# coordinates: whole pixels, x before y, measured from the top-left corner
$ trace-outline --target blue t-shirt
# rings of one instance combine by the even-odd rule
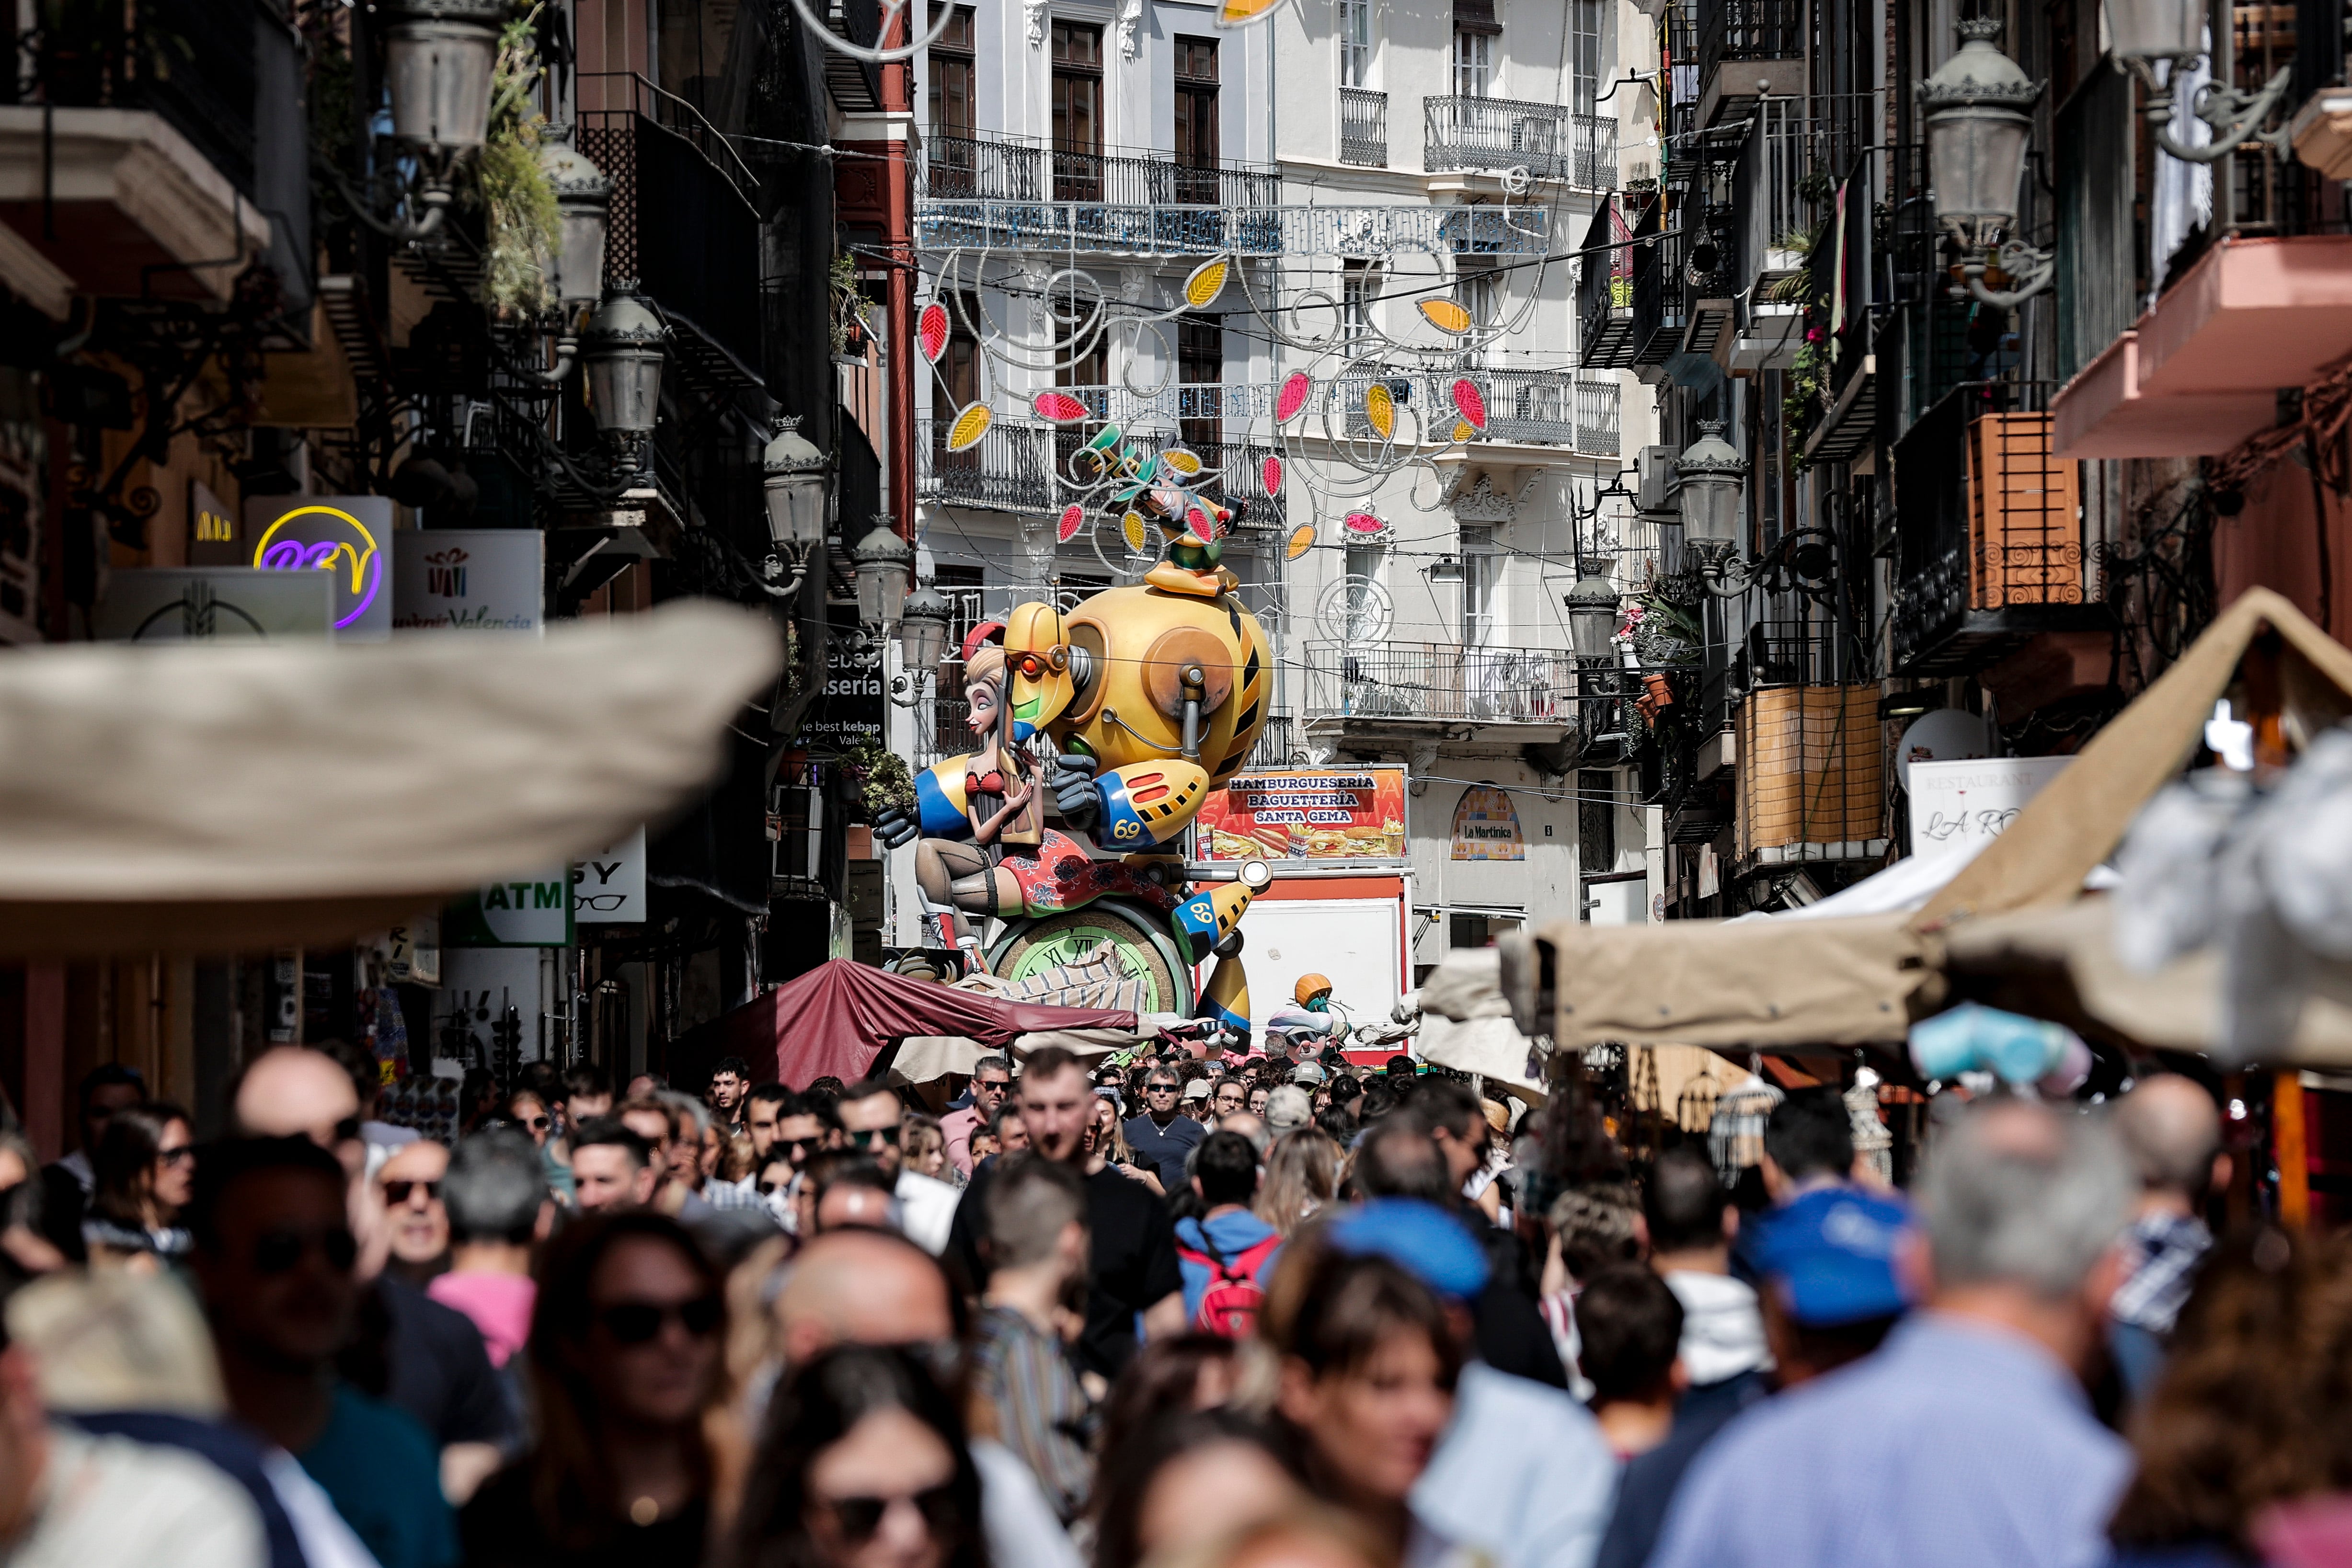
[[[413,1416],[338,1384],[330,1421],[316,1441],[297,1457],[306,1472],[324,1490],[342,1518],[383,1568],[447,1568],[458,1560],[454,1519],[441,1489],[437,1454],[428,1435]]]
[[[1174,1232],[1181,1248],[1222,1256],[1229,1263],[1236,1263],[1241,1255],[1276,1234],[1273,1228],[1247,1210],[1237,1210],[1202,1220],[1187,1218],[1177,1223]],[[1187,1324],[1194,1321],[1214,1273],[1210,1264],[1196,1262],[1182,1250],[1178,1251]],[[1252,1276],[1264,1288],[1283,1249],[1277,1247],[1266,1255]],[[1203,1231],[1213,1247],[1203,1246]]]

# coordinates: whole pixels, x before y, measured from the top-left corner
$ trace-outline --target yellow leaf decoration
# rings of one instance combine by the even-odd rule
[[[1223,290],[1229,269],[1229,262],[1221,258],[1203,264],[1191,274],[1184,286],[1184,296],[1189,307],[1196,309],[1204,308],[1214,300]]]
[[[1456,336],[1466,334],[1473,329],[1474,322],[1466,308],[1454,300],[1443,298],[1425,298],[1419,302],[1418,308],[1427,321],[1441,331]]]
[[[1121,523],[1123,536],[1131,549],[1141,552],[1146,547],[1147,536],[1145,519],[1139,512],[1130,509],[1122,515]]]
[[[992,424],[992,415],[985,404],[975,402],[967,406],[959,413],[948,432],[947,451],[961,452],[976,445]]]
[[[1161,455],[1161,461],[1168,467],[1178,473],[1188,476],[1199,474],[1202,470],[1202,461],[1194,453],[1180,448],[1170,448]]]
[[[1365,412],[1374,432],[1383,440],[1391,439],[1394,434],[1395,417],[1393,396],[1385,383],[1375,382],[1368,386],[1365,395]]]
[[[1297,560],[1316,543],[1318,529],[1312,523],[1300,526],[1292,532],[1286,544],[1285,557],[1286,560]]]
[[[1476,434],[1475,428],[1465,421],[1458,421],[1452,433],[1452,440],[1455,443],[1464,443],[1472,439]]]
[[[1280,0],[1223,0],[1217,17],[1218,25],[1223,26],[1236,26],[1255,20],[1267,14],[1280,4]]]

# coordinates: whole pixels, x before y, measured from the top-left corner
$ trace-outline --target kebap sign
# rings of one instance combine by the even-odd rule
[[[1194,858],[1204,862],[1228,862],[1256,859],[1281,862],[1401,863],[1406,856],[1405,776],[1402,768],[1372,768],[1357,769],[1286,769],[1243,774],[1209,797],[1195,820]]]

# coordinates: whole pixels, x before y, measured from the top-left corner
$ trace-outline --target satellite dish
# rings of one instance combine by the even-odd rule
[[[1944,761],[1984,758],[1991,755],[1991,738],[1984,718],[1959,709],[1946,708],[1928,711],[1909,724],[1898,743],[1895,766],[1903,789],[1909,790],[1909,770],[1912,761]]]
[[[1323,640],[1359,647],[1386,639],[1393,620],[1393,604],[1388,591],[1373,577],[1352,573],[1336,580],[1326,588],[1318,601],[1317,632]]]

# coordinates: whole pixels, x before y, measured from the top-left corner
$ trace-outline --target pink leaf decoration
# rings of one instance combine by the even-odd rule
[[[1384,530],[1386,525],[1378,516],[1366,512],[1351,512],[1343,518],[1342,528],[1351,532],[1367,535],[1379,533]]]
[[[1265,459],[1262,467],[1263,487],[1270,497],[1279,495],[1284,470],[1282,461],[1278,455],[1270,455]]]
[[[1081,504],[1074,503],[1066,507],[1059,518],[1056,534],[1057,541],[1066,543],[1076,535],[1084,520],[1084,508]]]
[[[943,305],[935,301],[923,308],[919,322],[919,336],[921,350],[927,361],[936,364],[942,355],[949,338],[949,316]]]
[[[1311,388],[1309,378],[1302,371],[1294,371],[1286,380],[1279,392],[1276,407],[1276,423],[1286,423],[1297,415],[1307,402]]]
[[[1208,514],[1203,508],[1194,505],[1188,512],[1186,519],[1189,532],[1202,544],[1212,543],[1214,539],[1214,525]]]
[[[1486,410],[1482,394],[1475,382],[1465,377],[1453,382],[1451,391],[1454,403],[1465,420],[1474,427],[1483,430],[1486,423]]]
[[[1033,402],[1033,409],[1038,417],[1055,423],[1070,423],[1088,418],[1090,411],[1082,401],[1065,392],[1049,392],[1039,394]]]

